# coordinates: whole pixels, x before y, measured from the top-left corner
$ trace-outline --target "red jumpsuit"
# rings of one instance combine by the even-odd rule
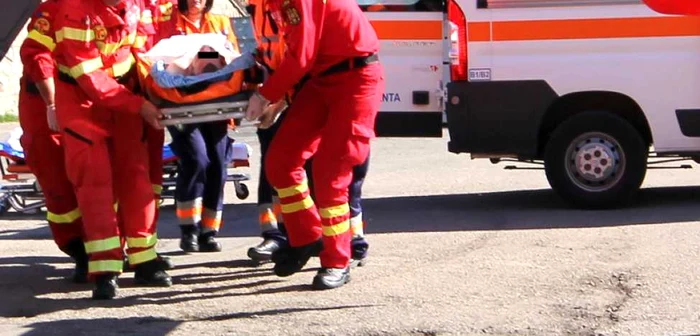
[[[53,22],[61,2],[57,0],[50,0],[40,4],[32,17],[28,27],[28,35],[20,49],[20,54],[23,65],[23,73],[20,83],[21,89],[19,95],[19,121],[24,133],[20,139],[28,166],[36,177],[45,197],[48,221],[56,244],[62,251],[71,254],[66,248],[69,243],[76,240],[82,243],[82,226],[81,217],[73,187],[68,179],[64,166],[64,158],[60,135],[49,129],[46,112],[47,106],[34,83],[54,77],[55,66],[52,54],[55,47]]]
[[[142,48],[146,38],[139,33],[141,11],[136,0],[125,0],[115,7],[108,7],[100,0],[64,0],[55,22],[57,44],[55,57],[59,72],[56,89],[58,121],[63,133],[67,173],[76,191],[79,206],[83,216],[86,250],[90,256],[89,275],[122,272],[123,252],[120,243],[120,235],[126,236],[129,263],[134,266],[157,258],[155,247],[157,240],[154,223],[155,202],[148,172],[148,155],[145,140],[145,124],[138,112],[146,100],[129,90],[133,85],[134,52]],[[113,204],[118,199],[123,228],[119,226]]]
[[[154,221],[157,223],[159,215],[159,208],[158,204],[162,190],[163,180],[163,148],[165,136],[164,130],[159,130],[147,125],[146,130],[146,140],[148,148],[149,162],[149,173],[156,202],[156,207]],[[143,0],[143,14],[141,17],[141,28],[146,39],[144,46],[144,50],[148,50],[154,46],[156,37],[158,25],[159,11],[158,0]]]
[[[317,1],[313,0],[273,0],[270,4],[275,12],[275,19],[283,29],[287,52],[279,67],[260,90],[261,95],[273,102],[282,98],[286,92],[307,75],[309,79],[303,84],[270,146],[266,161],[266,175],[278,193],[291,246],[308,245],[322,237],[324,248],[320,255],[322,268],[345,268],[349,263],[351,234],[349,220],[348,187],[352,178],[352,168],[364,162],[369,152],[370,139],[374,137],[374,124],[384,86],[383,69],[373,56],[379,51],[379,41],[373,28],[354,0]],[[310,197],[303,166],[313,154],[313,170],[316,204]]]

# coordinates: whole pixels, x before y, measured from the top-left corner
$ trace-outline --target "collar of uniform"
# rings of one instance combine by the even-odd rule
[[[178,18],[178,26],[183,29],[186,34],[189,28],[193,33],[199,33],[204,30],[205,25],[209,24],[210,20],[210,13],[204,13],[198,28],[191,20],[189,20],[185,14],[179,13]]]

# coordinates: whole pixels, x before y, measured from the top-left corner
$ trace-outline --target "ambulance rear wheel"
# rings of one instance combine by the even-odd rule
[[[250,193],[249,189],[247,185],[242,183],[240,183],[236,185],[235,189],[237,198],[241,199],[239,200],[244,200],[249,197]]]
[[[620,117],[612,113],[601,111],[590,111],[578,114],[561,123],[551,136],[546,146],[544,155],[546,176],[553,190],[561,197],[572,205],[579,208],[597,209],[618,207],[628,202],[639,189],[645,177],[648,152],[648,147],[637,129]]]

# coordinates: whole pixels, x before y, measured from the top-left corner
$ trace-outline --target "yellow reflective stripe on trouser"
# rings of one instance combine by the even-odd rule
[[[95,35],[94,31],[90,29],[86,30],[73,28],[69,27],[65,27],[60,30],[56,32],[56,41],[60,42],[65,39],[73,40],[83,42],[89,42],[95,39]]]
[[[131,254],[128,255],[129,264],[132,265],[140,264],[146,262],[153,260],[157,258],[157,254],[155,248],[149,248],[149,249],[139,252]]]
[[[81,212],[77,208],[69,212],[61,214],[54,213],[47,210],[47,220],[54,223],[59,224],[69,224],[74,222],[81,217]]]
[[[275,188],[278,194],[278,197],[283,198],[289,197],[298,194],[308,191],[308,185],[306,181],[303,181],[301,184],[285,188],[283,188],[279,189]]]
[[[96,261],[89,261],[88,265],[88,269],[89,273],[108,272],[121,273],[123,268],[124,260],[98,260]]]
[[[94,253],[107,251],[118,248],[121,248],[121,239],[117,236],[104,239],[85,242],[85,247],[86,253]]]
[[[158,239],[157,234],[158,233],[145,237],[128,237],[126,238],[128,247],[131,248],[148,248],[153,246],[156,245]]]
[[[91,59],[83,62],[77,65],[72,67],[68,67],[64,65],[59,65],[58,67],[60,71],[66,73],[72,77],[77,78],[83,75],[99,70],[104,67],[101,58],[97,58]]]
[[[364,224],[362,218],[362,213],[359,213],[359,214],[351,218],[350,217],[350,222],[351,228],[353,235],[353,237],[360,237],[364,236],[363,228]]]
[[[52,52],[55,48],[55,44],[54,40],[50,37],[34,29],[34,30],[30,31],[28,34],[27,38],[31,39],[44,46]]]
[[[162,193],[163,187],[160,185],[156,184],[152,184],[152,187],[154,194],[161,195]]]
[[[349,211],[349,205],[346,203],[344,204],[332,207],[324,208],[319,209],[319,212],[322,218],[326,218],[327,219],[341,216],[345,215],[350,212]]]
[[[301,201],[300,201],[288,204],[282,204],[281,206],[282,212],[287,214],[292,213],[303,210],[305,210],[310,208],[315,204],[310,196],[308,196]]]
[[[334,236],[342,234],[346,232],[350,229],[350,224],[349,220],[347,220],[340,223],[334,225],[326,226],[324,225],[322,228],[322,232],[324,236]]]

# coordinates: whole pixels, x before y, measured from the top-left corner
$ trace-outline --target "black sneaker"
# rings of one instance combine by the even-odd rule
[[[321,268],[313,279],[312,288],[316,290],[322,290],[338,288],[342,286],[350,281],[349,267],[344,268]]]
[[[181,233],[180,247],[183,251],[188,252],[195,252],[199,251],[199,248],[197,234],[197,227],[194,225],[180,225]]]
[[[107,273],[96,276],[95,287],[92,292],[92,298],[95,300],[111,300],[116,296],[118,287],[117,278],[118,280],[118,275],[115,273]]]
[[[280,245],[279,242],[273,239],[266,239],[258,245],[249,249],[246,255],[251,259],[257,262],[271,261],[272,257],[272,254],[280,249]]]
[[[135,266],[134,280],[136,284],[148,286],[169,287],[172,285],[172,279],[163,269],[161,263],[156,259],[152,260]]]
[[[321,239],[317,240],[317,241],[307,245],[298,247],[289,247],[280,249],[272,254],[272,261],[275,262],[274,268],[274,272],[277,276],[284,277],[290,276],[299,271],[303,268],[311,257],[315,255],[319,255],[323,248],[323,243]]]

